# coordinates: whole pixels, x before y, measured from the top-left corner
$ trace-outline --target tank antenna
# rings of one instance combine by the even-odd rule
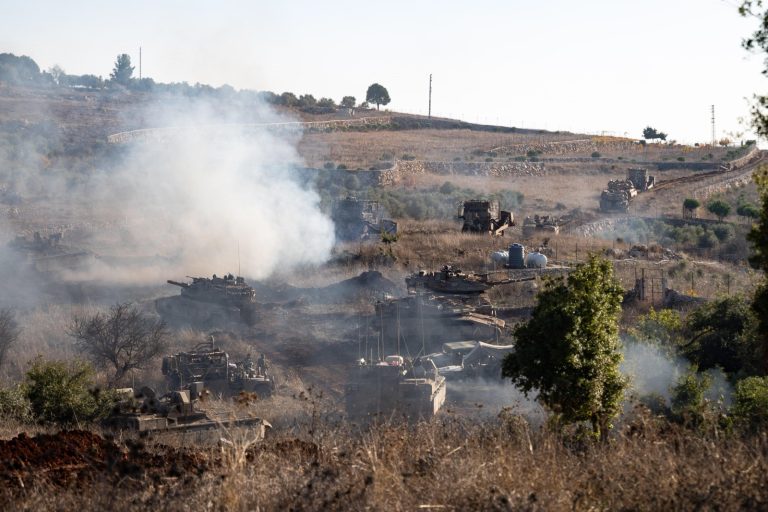
[[[239,277],[243,275],[241,274],[240,255],[240,243],[238,239],[238,252],[237,250],[238,258],[238,275]]]

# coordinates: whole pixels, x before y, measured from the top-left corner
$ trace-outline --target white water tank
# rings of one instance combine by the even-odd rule
[[[500,266],[504,266],[508,261],[509,255],[508,251],[498,250],[500,251],[495,251],[491,253],[491,260],[495,265]]]
[[[537,252],[532,252],[526,255],[525,262],[525,266],[528,268],[546,268],[547,264],[547,258],[544,254]]]

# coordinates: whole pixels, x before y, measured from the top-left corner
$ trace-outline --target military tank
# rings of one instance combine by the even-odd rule
[[[631,200],[637,195],[637,189],[635,189],[633,182],[629,180],[612,180],[608,182],[608,188],[602,191],[600,198],[600,210],[605,213],[618,212],[624,212],[628,211]]]
[[[256,321],[257,306],[255,290],[246,283],[243,277],[235,277],[231,273],[219,278],[215,273],[211,278],[186,276],[193,281],[188,284],[168,279],[167,283],[182,288],[179,296],[156,299],[155,305],[158,312],[168,323],[175,324],[191,323],[201,326],[210,326],[238,320],[252,326]]]
[[[351,420],[366,422],[380,420],[386,421],[395,418],[404,418],[410,421],[427,420],[435,416],[444,404],[446,396],[446,381],[431,361],[417,359],[410,361],[398,355],[391,355],[379,362],[360,361],[350,374],[345,394],[347,415]]]

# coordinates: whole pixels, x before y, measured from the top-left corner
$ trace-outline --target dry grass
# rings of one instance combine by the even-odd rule
[[[256,446],[248,439],[231,440],[213,448],[187,446],[188,450],[209,454],[210,470],[198,476],[172,477],[155,480],[126,477],[116,486],[105,479],[76,488],[60,489],[42,485],[20,491],[0,490],[0,500],[6,510],[101,510],[116,507],[123,510],[272,510],[618,510],[764,509],[768,504],[768,492],[763,479],[768,466],[768,443],[763,435],[750,439],[711,437],[680,430],[641,413],[606,445],[595,445],[533,429],[521,418],[507,412],[496,419],[481,421],[446,418],[414,426],[389,424],[364,430],[327,420],[277,432]]]

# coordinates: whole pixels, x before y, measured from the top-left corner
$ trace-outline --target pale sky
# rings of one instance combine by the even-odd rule
[[[400,1],[367,2],[335,0],[270,1],[135,0],[131,2],[3,0],[0,21],[0,51],[33,57],[43,70],[58,64],[68,73],[108,76],[118,53],[129,53],[138,69],[138,47],[143,47],[143,76],[162,82],[186,81],[272,91],[330,97],[337,101],[347,94],[362,100],[369,84],[379,82],[390,91],[392,111],[427,113],[428,75],[433,74],[433,114],[484,123],[640,137],[642,129],[649,124],[681,142],[708,142],[711,138],[710,105],[715,104],[718,138],[747,129],[738,119],[748,117],[747,99],[755,93],[767,93],[762,55],[751,55],[739,45],[758,25],[758,19],[739,17],[736,0],[616,0]]]

